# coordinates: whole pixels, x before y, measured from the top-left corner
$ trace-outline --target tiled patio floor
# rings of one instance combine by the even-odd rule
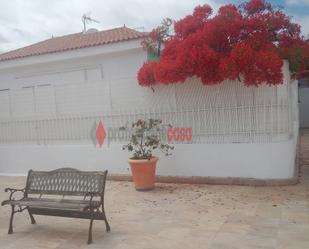
[[[301,183],[295,186],[275,187],[216,186],[212,185],[188,185],[158,184],[156,189],[151,192],[136,192],[131,182],[107,182],[106,203],[107,215],[112,229],[110,233],[105,232],[104,222],[95,220],[93,234],[94,244],[86,245],[89,221],[85,220],[36,216],[37,224],[31,225],[27,213],[17,214],[15,221],[15,232],[11,235],[7,235],[8,222],[10,209],[6,206],[0,208],[0,248],[11,249],[40,249],[44,248],[57,249],[85,248],[134,249],[184,248],[241,249],[271,249],[276,248],[305,249],[309,248],[309,169],[306,158],[300,158],[303,165]],[[23,187],[25,177],[0,177],[0,189],[9,186]],[[6,193],[0,192],[0,200],[5,199]],[[309,135],[305,134],[304,137],[308,136],[302,143],[309,143]]]

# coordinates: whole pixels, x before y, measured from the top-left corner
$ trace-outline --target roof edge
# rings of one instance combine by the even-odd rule
[[[99,31],[95,33],[84,33],[80,32],[51,38],[31,44],[25,47],[19,48],[0,54],[0,62],[4,62],[29,57],[37,56],[46,54],[50,54],[59,53],[86,48],[99,46],[113,43],[117,43],[125,41],[140,39],[146,37],[148,34],[148,32],[141,32],[124,26],[111,29]],[[48,45],[54,46],[54,49],[48,47]],[[71,44],[71,47],[65,43]]]
[[[142,38],[132,40],[122,41],[115,43],[111,43],[102,45],[83,48],[58,52],[44,54],[13,59],[12,60],[0,61],[0,70],[5,69],[14,68],[39,64],[46,63],[50,63],[60,61],[71,60],[99,55],[110,54],[139,49],[142,49],[141,42]]]

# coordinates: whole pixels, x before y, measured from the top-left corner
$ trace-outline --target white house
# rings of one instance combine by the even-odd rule
[[[136,79],[137,70],[147,59],[147,54],[140,45],[145,34],[126,27],[121,27],[110,30],[102,31],[89,30],[89,32],[56,37],[0,55],[0,174],[24,174],[30,169],[50,170],[60,167],[71,167],[90,170],[108,169],[111,175],[118,178],[129,175],[127,162],[128,154],[122,151],[121,146],[124,140],[110,133],[119,127],[140,117],[145,118],[156,117],[176,127],[191,127],[193,132],[192,141],[175,144],[175,151],[171,157],[160,157],[158,172],[161,181],[181,181],[231,183],[251,183],[284,184],[296,182],[296,170],[295,161],[298,130],[297,87],[290,79],[287,62],[283,66],[284,80],[282,85],[275,87],[264,86],[248,88],[240,82],[227,82],[214,86],[203,86],[198,79],[192,79],[183,84],[156,86],[152,89],[139,86]],[[93,138],[99,120],[103,122],[108,137],[102,147],[95,144]]]

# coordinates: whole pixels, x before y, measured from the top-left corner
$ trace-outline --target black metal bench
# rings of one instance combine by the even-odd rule
[[[8,233],[13,234],[13,218],[15,213],[27,210],[30,216],[32,225],[36,223],[33,215],[44,215],[65,217],[90,219],[88,240],[88,244],[92,243],[92,226],[94,220],[105,220],[106,230],[110,232],[110,227],[107,221],[104,208],[104,194],[107,172],[91,172],[81,171],[70,168],[63,168],[52,171],[29,171],[25,188],[21,189],[6,188],[5,192],[10,192],[9,199],[2,202],[2,205],[11,205],[11,214]],[[21,198],[15,199],[18,192],[22,194]],[[42,195],[49,195],[49,198],[42,198]]]

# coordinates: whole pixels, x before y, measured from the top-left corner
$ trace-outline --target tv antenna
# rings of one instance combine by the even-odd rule
[[[86,30],[86,25],[93,22],[97,23],[101,23],[99,21],[91,18],[90,15],[91,13],[89,12],[84,14],[83,14],[82,18],[83,28],[83,33],[86,33],[87,29]]]

